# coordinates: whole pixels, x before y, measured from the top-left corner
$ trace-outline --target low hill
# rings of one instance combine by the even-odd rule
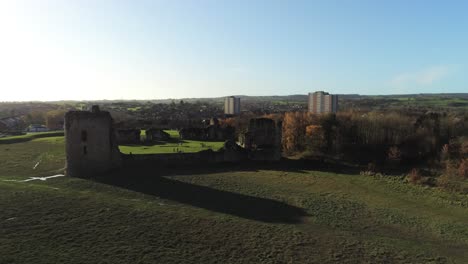
[[[317,162],[287,161],[275,164],[258,164],[203,166],[188,168],[163,167],[155,164],[147,168],[127,168],[94,180],[63,177],[45,178],[29,178],[55,175],[63,171],[64,157],[63,137],[47,137],[24,142],[0,145],[0,263],[273,263],[467,263],[468,257],[468,197],[435,189],[408,184],[401,176],[361,176],[356,168],[330,166]]]

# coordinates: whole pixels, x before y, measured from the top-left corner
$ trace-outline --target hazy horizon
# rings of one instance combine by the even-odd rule
[[[379,3],[371,1],[221,1],[54,1],[19,1],[0,2],[0,59],[0,101],[38,101],[155,100],[193,98],[213,98],[232,95],[264,96],[305,94],[319,90],[337,94],[384,95],[397,94],[444,93],[462,93],[468,90],[468,76],[466,70],[468,38],[466,34],[468,3],[463,1],[436,2],[432,1],[395,1]]]
[[[82,102],[105,101],[154,101],[177,100],[182,100],[209,99],[221,99],[229,96],[246,97],[277,97],[300,96],[306,96],[309,94],[283,94],[285,95],[277,94],[270,95],[231,95],[212,97],[186,97],[170,98],[172,97],[164,98],[149,98],[137,99],[133,98],[119,99],[88,99],[76,100],[72,99],[52,100],[27,100],[5,101],[0,101],[0,103],[13,103],[20,102],[18,103],[31,102],[45,102],[43,103],[52,102],[65,102],[69,101]],[[355,95],[362,96],[370,96],[368,97],[377,96],[399,96],[420,95],[424,95],[428,96],[435,95],[468,95],[468,93],[413,93],[408,93],[404,94],[337,94],[340,95],[347,95],[351,96]]]

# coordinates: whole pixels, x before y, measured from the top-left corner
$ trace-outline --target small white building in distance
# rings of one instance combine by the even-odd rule
[[[313,93],[309,93],[308,104],[308,110],[310,113],[314,113],[318,114],[323,113],[336,113],[338,109],[338,96],[336,95],[332,95],[328,93],[322,91],[318,91]]]
[[[227,115],[236,115],[240,114],[240,98],[237,98],[233,96],[228,96],[230,97],[226,97],[224,103],[224,113]]]

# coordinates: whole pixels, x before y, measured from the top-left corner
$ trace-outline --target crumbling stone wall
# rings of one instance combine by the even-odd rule
[[[191,165],[210,164],[224,162],[239,162],[248,160],[247,152],[233,141],[226,141],[223,148],[220,151],[206,150],[194,153],[180,153],[158,154],[153,154],[123,155],[124,165],[133,166],[145,166],[154,164],[165,165],[175,165],[180,166]]]
[[[147,142],[162,141],[166,141],[170,139],[170,134],[162,130],[163,129],[150,128],[145,131],[146,136],[146,140]]]
[[[235,130],[232,126],[222,127],[218,124],[216,125],[210,125],[204,128],[182,128],[179,132],[181,139],[192,140],[201,140],[220,141],[229,140],[234,138]]]
[[[104,173],[110,170],[121,166],[121,154],[118,148],[113,127],[113,121],[109,112],[101,111],[95,105],[91,111],[70,111],[66,113],[65,118],[66,161],[66,175],[74,177],[91,177],[100,173]]]
[[[178,164],[196,164],[224,162],[240,162],[250,160],[260,160],[273,161],[281,159],[281,139],[282,123],[263,118],[251,119],[248,132],[243,137],[244,148],[240,146],[233,140],[228,140],[221,151],[217,152],[210,150],[195,153],[159,154],[141,155],[125,155],[120,153],[118,146],[110,112],[100,111],[98,107],[93,107],[92,111],[69,111],[65,116],[66,164],[66,175],[74,177],[92,177],[126,165]],[[161,133],[155,130],[151,136],[156,136]]]
[[[250,119],[248,130],[245,134],[241,136],[239,140],[243,146],[249,153],[249,159],[254,160],[277,160],[281,159],[281,149],[282,127],[282,122],[275,122],[274,120],[265,118]]]
[[[117,130],[117,143],[120,144],[137,144],[141,143],[140,134],[141,134],[141,130],[139,129],[121,129]]]
[[[199,128],[191,127],[189,128],[183,128],[179,130],[179,134],[181,139],[192,140],[205,140],[206,138],[206,132],[204,128]]]
[[[248,158],[248,153],[245,149],[240,146],[233,140],[227,140],[224,144],[223,148],[222,149],[223,160],[226,162],[233,162],[246,161]]]

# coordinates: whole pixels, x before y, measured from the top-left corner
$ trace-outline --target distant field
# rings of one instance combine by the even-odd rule
[[[137,111],[141,110],[142,107],[131,107],[126,109],[129,111]]]
[[[436,98],[432,97],[428,98],[420,98],[396,97],[398,98],[394,98],[401,102],[405,102],[410,104],[414,104],[422,106],[428,106],[449,107],[468,107],[468,99],[462,98],[443,98],[445,97]]]
[[[447,108],[468,108],[468,98],[463,98],[436,96],[410,96],[402,95],[400,96],[376,96],[367,98],[374,100],[374,103],[378,103],[393,107],[416,106],[426,107]],[[393,102],[390,100],[395,100]]]
[[[441,111],[454,111],[459,112],[468,110],[468,99],[467,94],[452,95],[448,94],[446,95],[442,94],[438,95],[434,94],[433,95],[427,94],[422,95],[415,94],[411,95],[391,95],[361,96],[350,98],[346,96],[339,97],[340,102],[339,105],[340,111],[349,111],[355,109],[367,111],[372,111],[393,110],[413,108],[421,108],[426,110]]]
[[[199,141],[191,140],[180,140],[178,131],[174,130],[166,130],[171,136],[171,140],[166,142],[162,141],[152,145],[123,145],[119,146],[120,151],[125,154],[143,154],[166,153],[175,153],[179,152],[188,153],[198,152],[204,150],[211,149],[217,151],[223,147],[224,142]],[[144,131],[142,129],[142,135],[144,135]]]
[[[53,137],[60,136],[64,136],[64,131],[51,131],[49,132],[44,132],[28,133],[24,135],[15,136],[5,137],[0,138],[0,144],[5,144],[23,142],[38,138]]]

